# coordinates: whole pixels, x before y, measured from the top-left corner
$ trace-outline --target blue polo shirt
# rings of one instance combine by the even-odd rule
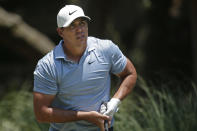
[[[110,75],[111,73],[115,74],[119,73],[123,71],[126,65],[126,57],[122,53],[118,47],[112,41],[108,40],[103,40],[93,37],[88,37],[87,43],[87,47],[78,64],[70,60],[69,60],[64,52],[62,47],[63,41],[60,42],[54,49],[41,59],[39,61],[34,72],[34,91],[39,92],[45,94],[56,95],[56,96],[52,104],[52,107],[69,110],[82,111],[99,111],[100,106],[103,101],[108,101],[110,96],[110,88],[111,84]],[[64,128],[68,131],[79,131],[77,130],[95,131],[100,130],[96,126],[92,124],[85,121],[76,121],[78,122],[60,123],[51,123],[51,127],[59,130]]]

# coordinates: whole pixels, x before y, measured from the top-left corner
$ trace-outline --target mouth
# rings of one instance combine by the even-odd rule
[[[84,40],[85,38],[85,33],[83,32],[81,33],[76,35],[76,39],[79,40]]]

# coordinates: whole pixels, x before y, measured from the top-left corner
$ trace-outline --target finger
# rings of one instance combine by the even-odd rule
[[[115,112],[112,110],[108,110],[103,114],[111,117],[113,117],[113,116]]]
[[[106,115],[102,115],[102,119],[105,120],[109,121],[110,119],[110,117]]]
[[[100,111],[101,114],[104,114],[106,112],[106,108],[101,108]]]
[[[104,121],[103,124],[101,124],[100,130],[103,131],[105,131],[104,125]]]
[[[107,111],[102,115],[108,115],[109,113],[109,111]]]
[[[110,116],[110,115],[112,111],[111,110],[107,110],[104,114],[105,115]]]
[[[112,120],[108,121],[108,127],[111,127],[111,121]]]

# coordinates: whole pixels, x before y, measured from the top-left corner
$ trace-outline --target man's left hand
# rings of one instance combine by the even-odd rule
[[[107,104],[107,110],[103,113],[102,111],[103,114],[111,117],[111,119],[116,111],[117,113],[118,107],[120,105],[121,101],[117,98],[112,98]],[[101,106],[102,108],[102,105]]]

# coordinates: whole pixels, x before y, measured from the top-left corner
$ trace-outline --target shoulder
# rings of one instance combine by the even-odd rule
[[[54,59],[53,50],[48,53],[38,61],[38,64],[41,65],[49,65],[53,63]]]
[[[111,48],[113,48],[113,46],[116,46],[111,40],[107,39],[101,39],[94,37],[88,37],[88,42],[90,46],[91,47],[95,47],[93,48],[99,49],[103,51],[108,51],[106,52],[110,51]]]
[[[92,44],[95,44],[100,46],[107,47],[113,44],[114,44],[111,40],[107,39],[102,39],[90,36],[89,38],[88,36],[88,42]]]
[[[40,71],[38,72],[42,71],[49,72],[55,69],[53,69],[54,67],[54,59],[53,50],[48,53],[38,61],[35,71]]]

